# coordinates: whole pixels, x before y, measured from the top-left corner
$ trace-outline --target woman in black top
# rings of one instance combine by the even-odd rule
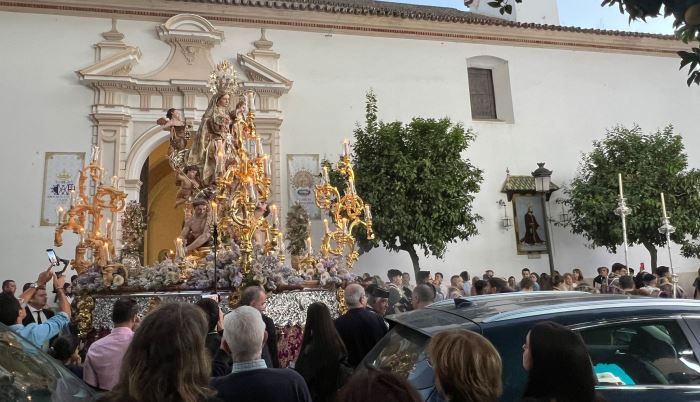
[[[548,321],[537,323],[528,333],[523,349],[523,366],[528,373],[527,385],[523,397],[523,401],[570,402],[594,402],[603,400],[595,393],[595,385],[596,381],[589,354],[580,335],[561,325]]]
[[[351,373],[351,369],[347,366],[347,350],[336,329],[327,306],[319,301],[309,305],[300,353],[294,368],[304,377],[314,402],[334,401],[337,390],[344,385]]]

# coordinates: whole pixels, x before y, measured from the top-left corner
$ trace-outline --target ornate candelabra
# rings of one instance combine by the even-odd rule
[[[368,239],[373,239],[372,220],[370,205],[364,203],[355,190],[354,173],[349,153],[349,143],[346,139],[344,143],[344,150],[343,155],[336,165],[336,169],[346,181],[346,188],[342,197],[337,188],[331,185],[327,166],[323,166],[322,184],[315,186],[315,197],[316,205],[332,218],[335,229],[331,230],[328,218],[324,219],[325,233],[321,245],[321,253],[324,257],[330,254],[341,256],[345,256],[348,269],[350,270],[359,257],[352,232],[357,225],[365,226]]]
[[[253,256],[253,246],[258,232],[264,238],[259,240],[264,254],[278,253],[281,235],[276,205],[271,205],[272,223],[266,220],[266,202],[270,195],[271,175],[271,162],[269,156],[265,154],[261,139],[257,134],[255,126],[255,115],[254,92],[246,91],[245,98],[249,107],[245,117],[234,121],[232,130],[233,148],[230,156],[226,156],[222,153],[218,154],[216,177],[216,202],[223,208],[213,211],[215,229],[228,232],[240,247],[241,255],[241,264],[245,272],[249,272]]]
[[[661,221],[662,225],[658,229],[660,233],[665,235],[666,239],[666,247],[668,252],[669,258],[669,268],[671,272],[672,279],[673,293],[673,298],[677,298],[678,277],[675,273],[672,261],[672,256],[670,243],[671,243],[670,235],[675,232],[675,227],[670,224],[670,220],[667,214],[665,203],[664,193],[661,193],[662,213],[662,217]]]
[[[630,214],[631,210],[626,204],[626,200],[624,196],[623,189],[622,178],[621,174],[618,174],[619,189],[618,208],[615,209],[615,214],[621,217],[621,220],[623,232],[623,241],[625,260],[625,266],[628,267],[628,243],[626,229],[626,216]]]
[[[79,274],[90,266],[93,262],[104,268],[112,268],[106,270],[109,275],[113,269],[112,258],[114,254],[114,247],[112,237],[112,219],[107,219],[105,231],[101,232],[103,217],[103,210],[108,209],[114,214],[123,210],[127,194],[119,189],[117,175],[112,178],[111,185],[107,186],[102,183],[102,178],[104,170],[99,163],[99,146],[93,146],[91,160],[89,164],[81,170],[79,178],[78,193],[71,191],[69,209],[65,212],[62,207],[58,209],[58,223],[55,230],[54,245],[59,248],[63,243],[62,235],[65,228],[80,236],[80,240],[76,248],[75,257],[70,263]],[[94,195],[89,196],[88,179],[95,190]],[[87,257],[88,249],[91,253],[91,262]]]

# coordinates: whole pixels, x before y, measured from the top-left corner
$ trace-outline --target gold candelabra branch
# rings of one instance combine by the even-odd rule
[[[345,180],[346,188],[342,196],[337,188],[331,184],[327,165],[322,167],[322,183],[315,186],[315,200],[318,207],[331,217],[334,227],[333,231],[327,218],[323,219],[325,232],[321,245],[321,253],[324,257],[330,254],[345,257],[348,269],[350,270],[359,257],[354,236],[352,234],[354,229],[359,226],[364,226],[369,240],[373,238],[371,207],[362,200],[355,188],[355,177],[349,153],[349,142],[344,140],[344,154],[336,165],[336,169]]]
[[[111,264],[114,256],[114,246],[112,236],[112,219],[107,219],[105,231],[101,233],[104,209],[117,213],[124,209],[127,194],[119,189],[118,176],[112,177],[111,185],[104,185],[102,181],[104,170],[99,161],[99,146],[93,146],[91,162],[81,170],[79,178],[78,193],[72,190],[70,196],[70,206],[66,212],[61,206],[58,210],[58,223],[55,230],[54,244],[57,248],[63,245],[62,233],[67,229],[80,236],[75,252],[75,256],[71,263],[72,267],[79,273],[85,270],[94,262],[103,268]],[[88,179],[95,188],[94,196],[89,196]],[[87,250],[91,251],[92,261],[87,259]],[[91,222],[92,226],[88,229],[87,225]]]

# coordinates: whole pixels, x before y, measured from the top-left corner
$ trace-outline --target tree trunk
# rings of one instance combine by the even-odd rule
[[[405,251],[410,255],[413,266],[414,272],[414,278],[415,278],[420,270],[419,261],[419,257],[415,249],[414,245],[407,245],[403,243],[401,243],[401,248]]]
[[[643,244],[648,251],[650,255],[651,261],[651,273],[655,274],[657,266],[657,251],[656,247],[652,244],[647,242],[643,243]]]

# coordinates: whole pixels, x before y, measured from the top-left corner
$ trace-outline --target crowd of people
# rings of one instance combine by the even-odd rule
[[[599,275],[588,282],[577,268],[570,273],[538,274],[523,268],[521,278],[499,278],[489,269],[478,280],[465,271],[444,283],[442,273],[418,272],[414,287],[409,274],[393,269],[388,271],[386,283],[382,278],[363,275],[357,283],[346,284],[344,295],[348,312],[334,320],[326,304],[319,302],[309,305],[298,358],[287,368],[279,368],[276,325],[265,313],[267,294],[260,286],[248,286],[242,293],[238,306],[225,316],[214,298],[203,298],[195,304],[166,303],[142,317],[136,301],[128,297],[117,299],[112,310],[113,329],[110,334],[83,348],[78,341],[75,328],[71,327],[70,282],[48,270],[40,273],[36,282],[26,284],[20,297],[15,297],[16,284],[5,280],[0,298],[0,321],[38,347],[45,350],[87,384],[100,392],[100,401],[175,401],[348,402],[374,400],[378,396],[387,401],[421,401],[419,394],[405,379],[394,373],[383,372],[361,364],[367,354],[389,330],[385,315],[423,308],[438,300],[481,294],[546,290],[561,291],[572,290],[668,297],[672,289],[667,267],[658,267],[656,274],[642,273],[634,275],[623,264],[614,264],[609,271],[605,266],[598,269]],[[531,329],[523,343],[522,365],[529,375],[522,399],[528,401],[596,401],[595,379],[588,354],[580,336],[563,326],[550,322],[540,322]],[[427,347],[428,360],[434,371],[436,388],[447,401],[497,401],[502,392],[502,361],[498,351],[487,339],[471,331],[454,329],[440,332],[432,337]],[[48,309],[46,287],[51,281],[59,310],[55,313]]]

